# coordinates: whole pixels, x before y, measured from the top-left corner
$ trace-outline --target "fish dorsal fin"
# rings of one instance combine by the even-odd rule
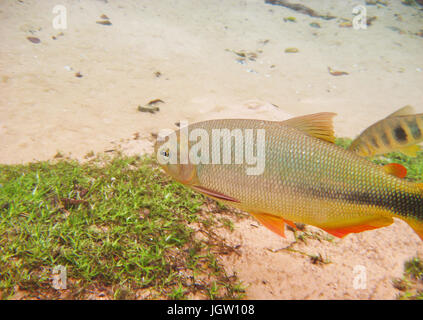
[[[386,118],[388,118],[400,116],[411,115],[415,114],[415,111],[413,107],[409,105],[407,105],[399,109],[393,113],[387,116]]]
[[[335,142],[334,132],[332,119],[337,113],[325,112],[313,114],[297,117],[283,121],[283,124],[296,129],[300,130],[309,135],[319,139],[333,143]]]
[[[396,163],[390,163],[383,166],[383,170],[388,174],[401,178],[404,178],[407,174],[407,170],[403,165]]]

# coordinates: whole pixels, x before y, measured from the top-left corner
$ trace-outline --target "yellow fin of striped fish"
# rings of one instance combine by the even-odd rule
[[[398,150],[400,152],[408,156],[412,157],[416,157],[417,155],[417,153],[420,149],[421,148],[417,145],[413,145],[411,146],[405,147]]]
[[[407,105],[399,109],[393,113],[387,116],[386,118],[388,118],[400,116],[411,115],[415,114],[415,111],[413,107],[409,105]]]
[[[334,132],[332,119],[337,113],[325,112],[313,114],[297,117],[283,121],[282,123],[291,127],[295,128],[308,134],[316,138],[333,143],[335,142]]]

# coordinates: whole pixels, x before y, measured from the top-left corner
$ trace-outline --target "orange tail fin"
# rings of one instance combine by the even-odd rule
[[[405,220],[410,226],[417,234],[423,242],[423,221],[416,220],[412,219],[414,220],[406,219],[408,220]]]
[[[409,224],[411,228],[415,231],[422,241],[423,241],[423,216],[419,216],[421,217],[411,218],[402,218],[403,220]],[[423,194],[423,183],[417,183],[417,185]],[[422,205],[423,207],[423,202]]]

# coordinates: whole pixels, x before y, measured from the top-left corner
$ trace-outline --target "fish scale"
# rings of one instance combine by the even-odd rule
[[[361,158],[353,157],[342,149],[328,143],[303,134],[292,128],[281,126],[270,126],[265,130],[269,138],[266,142],[266,161],[265,172],[259,176],[245,176],[246,164],[236,165],[199,165],[197,173],[200,183],[208,189],[217,190],[240,200],[244,209],[253,208],[258,211],[275,214],[283,213],[287,219],[302,222],[306,222],[315,217],[316,203],[307,201],[301,206],[294,206],[291,202],[296,204],[310,196],[317,200],[326,200],[333,194],[333,203],[326,202],[326,206],[334,209],[345,206],[345,201],[340,198],[341,190],[354,188],[361,186],[360,190],[363,194],[378,185],[388,184],[396,178],[388,175],[384,176],[379,167],[370,165],[363,170]],[[262,127],[254,126],[254,122],[248,120],[239,122],[222,123],[222,128],[248,128],[257,129]],[[354,208],[350,215],[369,215],[365,207],[359,210]],[[328,220],[339,218],[339,210],[330,212],[335,217],[328,217]],[[245,181],[242,185],[226,182],[228,177],[235,181]],[[391,196],[382,189],[379,193],[382,199]],[[321,160],[320,165],[315,165],[316,153]],[[404,181],[398,179],[399,188],[403,188]],[[210,122],[210,129],[220,127]],[[321,185],[329,183],[329,188],[323,189]],[[282,140],[274,137],[286,137]],[[354,200],[353,191],[350,197]],[[361,170],[362,174],[354,174]],[[369,177],[376,181],[372,183]],[[377,178],[383,175],[383,179]],[[393,192],[391,197],[396,196]],[[341,182],[338,186],[336,182]],[[301,138],[297,137],[301,134]]]
[[[269,218],[271,229],[277,219],[314,225],[334,234],[342,236],[351,232],[357,232],[389,225],[394,217],[404,219],[422,236],[421,222],[423,218],[423,194],[420,186],[386,173],[380,166],[376,165],[352,152],[339,147],[334,144],[315,137],[314,130],[307,127],[305,132],[296,126],[295,121],[279,122],[257,120],[227,119],[225,120],[211,120],[190,125],[189,130],[202,128],[212,137],[212,129],[254,129],[265,129],[265,163],[264,172],[259,175],[246,175],[246,169],[250,166],[246,163],[238,164],[198,164],[193,167],[195,179],[185,183],[195,189],[224,203],[251,213],[262,222]],[[318,127],[325,127],[327,123],[315,121],[316,115],[311,115],[310,119]],[[244,147],[250,150],[257,150],[256,142]],[[165,166],[165,170],[178,180],[177,174]],[[236,157],[233,143],[232,148],[232,161]],[[221,144],[220,154],[224,151]],[[298,123],[308,120],[304,118]],[[210,155],[214,150],[210,147]]]

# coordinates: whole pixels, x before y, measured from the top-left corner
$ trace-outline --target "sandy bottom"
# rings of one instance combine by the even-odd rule
[[[419,112],[423,112],[423,38],[415,34],[423,27],[423,11],[392,1],[386,6],[366,6],[368,16],[378,16],[366,30],[340,27],[341,18],[352,19],[352,9],[358,1],[344,1],[341,7],[336,0],[322,1],[315,10],[325,14],[329,12],[339,18],[329,21],[307,16],[286,8],[266,4],[261,0],[215,1],[84,1],[62,1],[67,13],[67,29],[53,29],[52,22],[57,14],[51,12],[58,1],[5,0],[0,3],[0,130],[0,163],[19,163],[52,158],[58,151],[81,160],[89,151],[102,152],[120,147],[128,154],[152,152],[153,134],[165,128],[176,128],[175,123],[182,120],[194,121],[217,118],[245,118],[284,120],[292,116],[325,111],[336,112],[335,125],[336,135],[354,137],[366,127],[402,106],[410,104]],[[327,257],[331,264],[314,265],[306,255],[284,250],[275,252],[267,250],[287,247],[293,240],[291,233],[285,241],[251,220],[237,222],[235,232],[226,236],[229,241],[241,245],[242,256],[221,257],[227,269],[236,272],[241,280],[248,285],[247,299],[393,299],[397,292],[391,284],[392,278],[401,276],[404,261],[422,251],[422,243],[408,226],[399,221],[389,227],[348,237],[334,242],[308,240],[307,245],[295,244],[293,249]],[[366,289],[354,289],[354,281],[356,266],[364,266],[366,273]],[[160,111],[153,114],[138,111],[138,106],[161,98]],[[342,76],[329,75],[328,67],[349,73]],[[111,25],[97,24],[103,14],[109,18]],[[298,48],[298,53],[284,53],[288,47]],[[247,53],[247,59],[240,61],[240,51]],[[39,43],[30,42],[27,37],[39,38]],[[285,19],[291,16],[296,17],[296,23]],[[309,26],[317,22],[320,28]]]
[[[324,232],[310,226],[306,227],[307,232],[318,235],[318,239],[306,239],[306,244],[299,240],[296,244],[293,232],[286,231],[286,240],[273,233],[251,218],[235,224],[236,228],[234,232],[223,234],[228,242],[234,246],[239,246],[241,255],[223,256],[221,260],[230,274],[235,273],[247,286],[247,299],[394,299],[400,292],[391,285],[393,279],[402,277],[404,261],[423,253],[422,242],[409,226],[400,220],[396,220],[394,224],[385,228],[358,234],[352,234],[342,239],[324,240],[329,236]],[[322,263],[312,261],[312,256],[321,257]]]

